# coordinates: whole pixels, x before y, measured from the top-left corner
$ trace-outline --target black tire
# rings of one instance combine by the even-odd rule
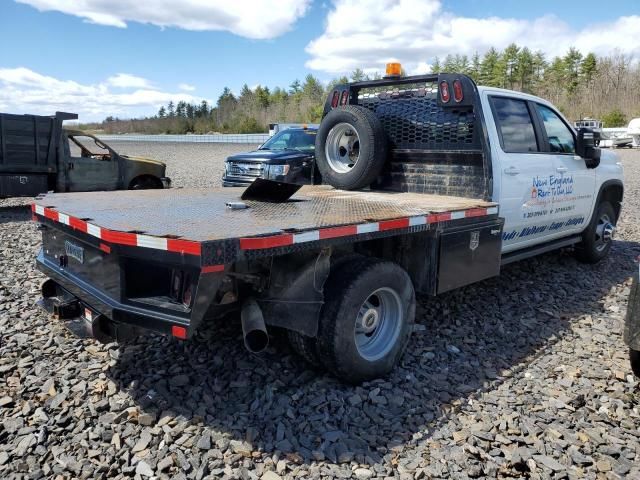
[[[633,372],[636,377],[640,378],[640,351],[632,349],[630,349],[629,354],[631,368]]]
[[[415,318],[415,294],[412,283],[407,273],[397,264],[376,259],[364,258],[348,262],[330,276],[327,282],[328,287],[325,291],[325,301],[320,320],[317,349],[323,363],[332,374],[344,381],[356,384],[388,374],[398,363],[407,345]],[[381,312],[385,312],[385,320],[379,321],[373,331],[368,333],[356,333],[358,318],[364,322],[368,314],[362,315],[362,311],[369,312],[365,306],[365,302],[375,303],[374,298],[378,298],[377,304]],[[377,350],[365,349],[376,345],[377,340],[388,338],[378,343],[384,347]],[[372,343],[358,346],[357,335]],[[389,320],[395,311],[398,322]],[[385,337],[384,332],[394,332]],[[382,300],[386,296],[394,300]]]
[[[287,333],[289,344],[295,353],[305,360],[310,365],[315,368],[319,368],[322,366],[318,356],[316,348],[316,338],[307,336],[295,331],[288,330]]]
[[[162,182],[158,179],[154,177],[147,176],[141,177],[135,179],[131,182],[130,189],[133,190],[158,189],[162,189],[163,187]]]
[[[611,240],[605,241],[603,240],[601,231],[603,219],[607,219],[615,227],[616,219],[615,212],[613,206],[607,201],[603,201],[597,207],[589,225],[582,234],[582,241],[575,247],[575,255],[578,260],[584,263],[594,264],[603,259],[609,252],[611,248]]]
[[[351,105],[337,108],[328,113],[322,121],[317,134],[315,152],[317,165],[324,182],[341,189],[352,190],[367,187],[372,183],[381,172],[387,157],[387,144],[385,132],[378,118],[370,111],[363,107]],[[337,146],[341,139],[346,142],[346,146]],[[355,164],[348,163],[355,158]],[[344,133],[340,135],[340,130],[344,128]],[[332,155],[332,151],[341,152]]]

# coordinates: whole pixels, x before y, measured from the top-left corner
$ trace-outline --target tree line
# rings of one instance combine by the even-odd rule
[[[432,71],[465,73],[481,85],[512,89],[534,94],[551,101],[571,120],[588,117],[602,119],[607,127],[625,126],[631,118],[640,117],[640,65],[629,56],[618,53],[599,57],[592,53],[584,55],[574,48],[570,48],[565,55],[549,59],[540,51],[533,52],[528,48],[512,44],[501,51],[491,47],[483,56],[449,55],[433,60]],[[280,122],[316,123],[320,120],[325,99],[335,84],[381,77],[380,73],[370,76],[358,68],[348,77],[335,78],[326,86],[310,73],[303,81],[296,80],[287,88],[276,87],[272,89],[260,85],[252,89],[245,84],[237,95],[228,88],[224,89],[214,106],[203,100],[200,104],[190,104],[183,101],[162,106],[155,116],[137,119],[123,119],[108,117],[101,123],[83,125],[84,128],[112,133],[184,134],[189,133],[254,133],[267,131],[269,123]]]

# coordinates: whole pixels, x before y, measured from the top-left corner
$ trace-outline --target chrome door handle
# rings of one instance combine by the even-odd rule
[[[520,173],[520,172],[516,167],[512,166],[508,167],[509,168],[504,169],[504,173],[510,175],[516,175]]]
[[[567,167],[558,167],[557,166],[556,171],[561,173],[565,173],[569,170],[568,169]]]

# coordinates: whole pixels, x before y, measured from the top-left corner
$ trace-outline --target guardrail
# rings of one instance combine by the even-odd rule
[[[106,142],[113,141],[155,142],[203,143],[226,143],[249,144],[263,144],[270,136],[266,134],[229,134],[193,135],[137,135],[133,134],[113,135],[95,135],[100,139]]]

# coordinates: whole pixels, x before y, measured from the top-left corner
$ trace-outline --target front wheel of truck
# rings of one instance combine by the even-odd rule
[[[134,190],[157,189],[162,189],[163,185],[161,181],[157,178],[152,176],[141,176],[131,181],[129,189]]]
[[[576,246],[575,251],[576,258],[581,262],[593,264],[598,262],[604,258],[610,251],[615,229],[616,218],[613,206],[608,201],[604,201],[599,204],[589,225],[582,234],[582,241]]]
[[[321,314],[318,337],[318,354],[329,371],[342,380],[356,384],[386,375],[397,365],[408,343],[415,318],[415,292],[408,274],[396,263],[363,257],[348,263],[328,279],[325,294],[325,303]]]

